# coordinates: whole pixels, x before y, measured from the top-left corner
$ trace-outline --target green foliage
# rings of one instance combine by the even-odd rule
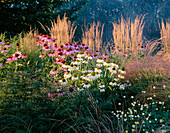
[[[30,0],[32,1],[24,0],[10,0],[12,1],[6,0],[2,0],[0,3],[0,24],[1,26],[0,33],[5,32],[8,37],[11,36],[13,36],[22,31],[29,31],[31,26],[33,28],[31,29],[38,28],[40,32],[43,32],[42,28],[41,30],[41,26],[38,22],[42,23],[44,25],[49,26],[50,24],[50,20],[56,19],[59,13],[64,15],[64,12],[68,12],[68,16],[69,16],[74,12],[78,10],[83,6],[78,4],[81,4],[79,3],[74,4],[74,6],[68,9],[61,9],[60,6],[67,1],[59,0]],[[85,2],[81,2],[84,4],[85,4]]]

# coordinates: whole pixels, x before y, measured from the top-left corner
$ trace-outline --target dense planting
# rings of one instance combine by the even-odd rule
[[[137,56],[133,56],[133,52],[128,45],[125,52],[117,45],[112,49],[110,53],[104,53],[97,51],[92,53],[90,47],[83,43],[81,44],[77,43],[73,44],[69,42],[62,44],[56,44],[56,38],[51,38],[50,36],[41,34],[37,36],[37,42],[34,46],[36,52],[31,52],[28,54],[29,47],[25,52],[19,42],[6,42],[3,38],[0,41],[0,83],[1,81],[0,91],[1,103],[0,108],[0,131],[3,132],[126,132],[144,132],[148,133],[157,131],[168,132],[169,128],[169,111],[168,100],[169,96],[166,92],[168,87],[166,82],[162,81],[168,81],[167,77],[162,77],[160,74],[155,77],[144,77],[136,75],[136,77],[127,75],[128,73],[125,68],[127,62],[131,59],[145,60],[144,59],[147,47],[137,43]],[[149,85],[155,83],[158,85],[151,86],[151,90],[156,90],[159,83],[160,90],[164,90],[163,96],[162,100],[159,96],[162,95],[162,91],[149,93],[146,89]]]

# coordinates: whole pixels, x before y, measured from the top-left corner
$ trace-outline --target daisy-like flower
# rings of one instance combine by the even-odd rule
[[[95,65],[97,66],[95,67],[102,67],[104,65],[99,63]]]
[[[105,85],[102,83],[100,83],[98,84],[99,88],[105,88]]]
[[[132,53],[132,50],[127,51],[130,53]]]
[[[89,88],[91,86],[88,82],[84,82],[83,85],[84,88]]]
[[[115,66],[107,68],[112,74],[117,74],[117,71]]]
[[[46,57],[44,56],[46,55],[42,54],[38,57],[41,58]]]
[[[11,55],[13,55],[13,57],[20,58],[22,57],[21,51],[17,51],[18,52],[14,52],[16,53]]]
[[[0,67],[4,66],[2,65],[4,64],[0,64]]]
[[[59,83],[64,86],[65,85],[69,82],[67,80],[63,78],[62,80],[59,80]]]
[[[27,57],[24,53],[22,56],[22,59],[27,58]]]
[[[103,63],[103,65],[108,67],[113,66],[113,62],[112,64],[109,59],[107,60]]]
[[[77,60],[73,62],[70,64],[76,65],[80,65],[82,63],[80,61],[76,59]]]
[[[8,48],[6,47],[12,47],[12,44],[11,46],[9,42],[7,42],[7,43],[4,47]]]
[[[104,59],[103,61],[102,57],[99,57],[99,60],[98,58],[96,62],[99,63],[104,63]]]
[[[105,92],[105,89],[100,89],[100,92]]]
[[[101,53],[97,50],[94,52],[99,55]]]
[[[79,46],[82,48],[89,47],[83,43]]]
[[[76,56],[80,58],[85,57],[84,53],[81,51],[80,51],[78,55]]]
[[[49,46],[46,46],[42,48],[43,50],[47,51],[51,50]]]
[[[71,73],[66,72],[64,75],[64,78],[67,79],[71,77],[72,76]]]
[[[73,74],[72,79],[74,81],[78,80],[79,79],[77,74]]]
[[[114,79],[114,81],[119,81],[119,78],[116,76]]]
[[[122,75],[119,75],[117,76],[121,79],[122,79],[126,78]]]
[[[82,88],[77,88],[78,91],[84,91],[84,89]]]
[[[54,57],[55,55],[55,53],[53,52],[49,52],[51,53],[47,55],[50,57]]]
[[[95,72],[101,73],[103,71],[99,68],[101,67],[97,67],[96,69],[95,67]]]
[[[5,48],[2,48],[4,49],[0,52],[3,53],[7,53],[9,51]]]
[[[118,44],[115,48],[115,49],[120,50],[120,46],[119,48]]]
[[[89,55],[85,56],[86,59],[90,60],[94,59],[90,56],[92,55],[87,54]]]
[[[54,44],[51,48],[55,50],[59,49],[58,48],[57,44]]]
[[[99,78],[99,75],[95,74],[94,70],[93,72],[90,73],[89,76],[90,81],[97,80],[95,79]]]
[[[117,83],[116,82],[112,83],[114,82],[110,82],[109,85],[113,86],[117,86]]]
[[[57,74],[58,73],[56,69],[52,69],[50,72],[50,74]]]
[[[109,57],[107,53],[103,54],[104,59],[105,58],[108,58]]]

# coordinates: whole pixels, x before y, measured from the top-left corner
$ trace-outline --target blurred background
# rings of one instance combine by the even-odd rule
[[[30,29],[38,29],[38,33],[50,34],[49,30],[44,30],[45,27],[51,28],[53,19],[57,24],[57,17],[59,14],[61,19],[65,16],[75,26],[77,26],[75,30],[74,39],[75,41],[79,41],[83,34],[82,26],[88,25],[99,22],[101,27],[104,23],[102,41],[106,43],[112,41],[113,37],[112,33],[113,31],[113,23],[119,23],[122,16],[126,20],[133,21],[138,16],[140,20],[140,15],[145,15],[143,19],[143,25],[144,23],[143,32],[143,36],[148,39],[160,38],[160,30],[159,23],[163,21],[164,22],[170,22],[170,0],[0,0],[0,33],[5,33],[8,38],[14,36],[19,33],[24,32],[30,31]]]

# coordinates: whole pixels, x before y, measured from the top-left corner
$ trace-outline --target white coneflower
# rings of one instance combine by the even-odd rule
[[[84,51],[83,53],[81,50],[77,56],[78,58],[81,57],[79,58],[85,57]]]
[[[97,66],[95,67],[102,67],[104,65],[99,63],[95,65]]]
[[[86,82],[85,82],[83,86],[85,88],[89,88],[90,86],[90,84]]]
[[[117,71],[115,67],[111,67],[107,68],[112,74],[117,74]]]
[[[100,63],[104,63],[104,61],[100,56],[99,59],[98,58],[96,62],[102,64]]]
[[[64,78],[67,79],[71,77],[72,76],[71,73],[66,72],[64,75]]]
[[[105,88],[105,85],[101,83],[100,83],[97,85],[101,88]]]
[[[113,66],[113,62],[112,64],[109,59],[107,60],[103,63],[103,65],[108,67]]]
[[[63,78],[64,79],[60,80],[59,81],[61,85],[66,85],[68,81],[67,80]]]
[[[85,57],[85,58],[89,60],[94,59],[89,55]]]
[[[61,66],[64,68],[70,68],[70,65],[64,64]]]
[[[119,75],[117,76],[121,79],[122,79],[126,78],[122,75]]]
[[[100,89],[100,92],[105,92],[105,89]]]
[[[117,84],[116,82],[112,83],[114,82],[110,82],[109,85],[114,86],[118,85]]]
[[[99,68],[101,67],[97,67],[96,69],[95,67],[95,72],[101,73],[103,71]]]
[[[77,74],[73,74],[72,79],[74,81],[78,80],[79,79]]]
[[[84,89],[83,88],[79,89],[81,88],[77,88],[78,91],[84,91]]]

